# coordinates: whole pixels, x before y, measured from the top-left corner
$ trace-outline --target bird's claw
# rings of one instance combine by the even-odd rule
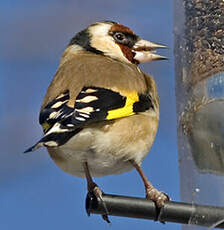
[[[159,191],[155,188],[151,189],[146,189],[146,198],[151,200],[155,203],[156,207],[157,213],[155,220],[155,221],[159,221],[164,224],[166,223],[163,221],[161,221],[162,208],[164,207],[165,203],[165,202],[170,201],[170,199],[168,195],[166,193]]]
[[[88,205],[86,201],[86,207],[87,215],[90,216],[90,207],[96,206],[98,201],[96,200],[100,200],[100,203],[101,201],[104,208],[105,214],[102,215],[103,220],[104,220],[108,223],[110,224],[111,223],[108,217],[109,213],[105,203],[103,199],[103,193],[99,187],[95,184],[95,186],[90,190],[89,191],[87,195],[88,203]]]
[[[169,196],[163,192],[156,190],[158,189],[152,188],[154,189],[147,189],[146,192],[146,198],[151,200],[154,201],[157,207],[160,208],[164,207],[165,203],[165,202],[170,200]]]

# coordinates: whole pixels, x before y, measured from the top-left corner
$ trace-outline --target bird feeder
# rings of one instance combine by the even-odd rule
[[[175,7],[175,24],[174,28],[175,38],[175,60],[176,82],[176,90],[178,134],[178,144],[180,175],[181,193],[182,201],[206,205],[211,205],[224,206],[224,0],[176,0],[174,5]],[[211,223],[204,221],[204,226],[216,226],[216,223]],[[193,228],[189,225],[185,225],[182,229],[198,229],[197,227]],[[193,219],[190,224],[196,224]],[[217,223],[224,220],[218,220]]]

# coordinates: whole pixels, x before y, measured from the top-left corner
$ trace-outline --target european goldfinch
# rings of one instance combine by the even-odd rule
[[[135,168],[144,182],[146,197],[154,201],[158,207],[163,207],[165,201],[169,200],[168,196],[154,188],[141,169],[141,163],[148,153],[152,145],[157,132],[159,117],[159,103],[156,86],[154,79],[140,70],[137,64],[166,58],[155,53],[154,49],[167,47],[142,39],[127,27],[112,21],[103,21],[91,25],[77,34],[73,37],[62,55],[58,69],[48,89],[42,104],[39,119],[40,124],[42,125],[44,134],[43,138],[25,152],[33,151],[45,145],[53,161],[64,171],[78,177],[86,177],[88,190],[102,200],[102,191],[93,181],[92,177],[100,177],[112,174],[119,174]]]

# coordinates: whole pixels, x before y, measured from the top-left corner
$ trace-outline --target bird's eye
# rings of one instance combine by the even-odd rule
[[[116,41],[121,42],[123,42],[126,38],[124,34],[120,32],[118,32],[114,34],[114,39],[115,37]]]

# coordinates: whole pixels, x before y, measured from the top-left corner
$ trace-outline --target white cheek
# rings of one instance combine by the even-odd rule
[[[101,36],[97,37],[91,41],[91,46],[103,52],[104,54],[104,55],[112,57],[112,58],[120,60],[127,63],[131,63],[130,62],[125,56],[121,50],[119,45],[114,42],[113,38],[108,35],[106,36]]]
[[[101,51],[105,54],[104,55],[111,57],[115,59],[120,60],[127,63],[131,63],[125,56],[121,50],[119,45],[115,43],[114,39],[108,34],[109,29],[110,31],[111,25],[99,24],[91,28],[89,28],[90,33],[94,35],[92,36],[91,41],[91,46],[96,49]]]

